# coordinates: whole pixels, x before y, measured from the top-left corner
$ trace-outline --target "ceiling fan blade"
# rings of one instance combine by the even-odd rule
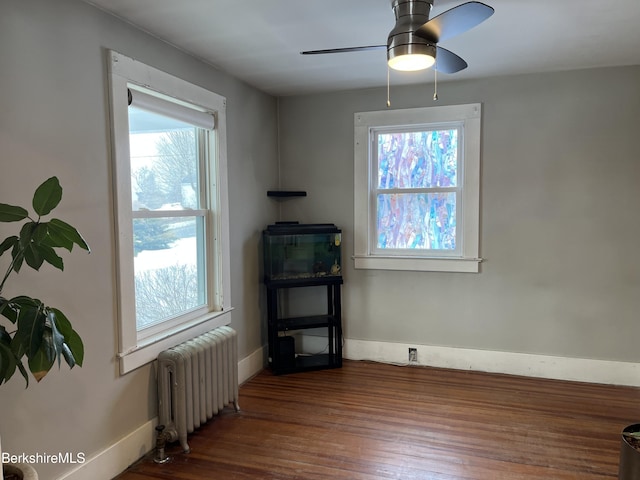
[[[445,40],[462,33],[476,26],[493,15],[494,9],[487,5],[476,1],[472,1],[460,5],[444,12],[430,20],[416,30],[414,34],[435,43]]]
[[[387,49],[387,45],[374,45],[372,46],[351,47],[331,49],[307,51],[299,52],[303,55],[312,55],[322,54],[341,53],[354,52],[374,50]]]
[[[466,68],[468,65],[464,59],[452,52],[439,46],[437,46],[435,69],[439,72],[450,74],[458,72]]]

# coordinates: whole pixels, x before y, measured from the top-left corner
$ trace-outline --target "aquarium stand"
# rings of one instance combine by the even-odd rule
[[[265,282],[267,290],[269,356],[271,369],[276,375],[306,371],[342,367],[341,283],[343,278],[332,278],[301,280],[296,281],[288,280]],[[281,308],[279,304],[279,291],[283,289],[308,287],[326,285],[327,314],[282,318],[278,315]],[[326,353],[312,355],[296,354],[294,337],[288,335],[289,332],[319,328],[326,329],[328,347]]]
[[[277,374],[342,367],[342,355],[341,286],[343,282],[341,268],[341,230],[332,224],[300,224],[296,222],[282,222],[267,226],[263,233],[264,267],[264,282],[267,292],[267,327],[269,347],[269,361],[272,371]],[[308,354],[306,346],[296,349],[296,334],[305,339],[304,330],[317,329],[326,331],[326,348],[320,353]],[[317,291],[301,292],[305,294],[310,293],[319,303],[313,302],[315,311],[322,314],[304,315],[310,310],[306,303],[297,306],[290,300],[297,295],[289,290],[315,286]],[[323,305],[322,292],[326,292],[326,310]]]

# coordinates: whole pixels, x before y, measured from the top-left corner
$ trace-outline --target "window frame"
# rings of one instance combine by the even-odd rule
[[[479,255],[480,201],[480,171],[481,103],[471,104],[354,113],[354,269],[365,269],[455,272],[478,273],[481,260]],[[435,130],[447,125],[460,127],[459,149],[460,153],[458,180],[461,184],[461,205],[456,205],[458,215],[456,245],[460,249],[458,253],[442,250],[411,252],[377,248],[376,233],[375,179],[377,179],[377,154],[376,133],[394,131]]]
[[[116,356],[119,360],[120,373],[124,374],[156,359],[160,352],[204,332],[231,322],[230,283],[230,263],[226,136],[226,98],[114,51],[109,51],[109,86],[111,113],[115,224],[117,265],[117,298],[118,351]],[[135,216],[132,208],[127,89],[131,87],[154,93],[162,97],[198,107],[213,114],[215,118],[214,143],[216,161],[204,167],[207,205],[203,205],[208,211],[205,221],[209,226],[205,235],[208,250],[207,261],[207,280],[208,302],[207,311],[198,315],[187,315],[184,322],[167,322],[168,328],[157,329],[150,335],[146,332],[140,336],[136,326],[135,303],[133,235],[132,220]]]

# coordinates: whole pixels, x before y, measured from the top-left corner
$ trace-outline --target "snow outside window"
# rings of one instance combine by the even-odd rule
[[[226,177],[225,101],[223,97],[119,54],[110,52],[112,125],[114,158],[118,268],[119,350],[121,373],[125,373],[156,358],[159,352],[207,330],[230,322],[227,188]]]

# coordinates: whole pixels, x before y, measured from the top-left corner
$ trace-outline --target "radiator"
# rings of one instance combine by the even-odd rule
[[[238,399],[237,336],[236,331],[227,326],[222,326],[160,353],[158,357],[158,378],[159,424],[164,426],[170,442],[178,440],[186,453],[190,451],[187,441],[187,435],[206,422],[228,405],[233,404],[235,410],[239,411]]]

